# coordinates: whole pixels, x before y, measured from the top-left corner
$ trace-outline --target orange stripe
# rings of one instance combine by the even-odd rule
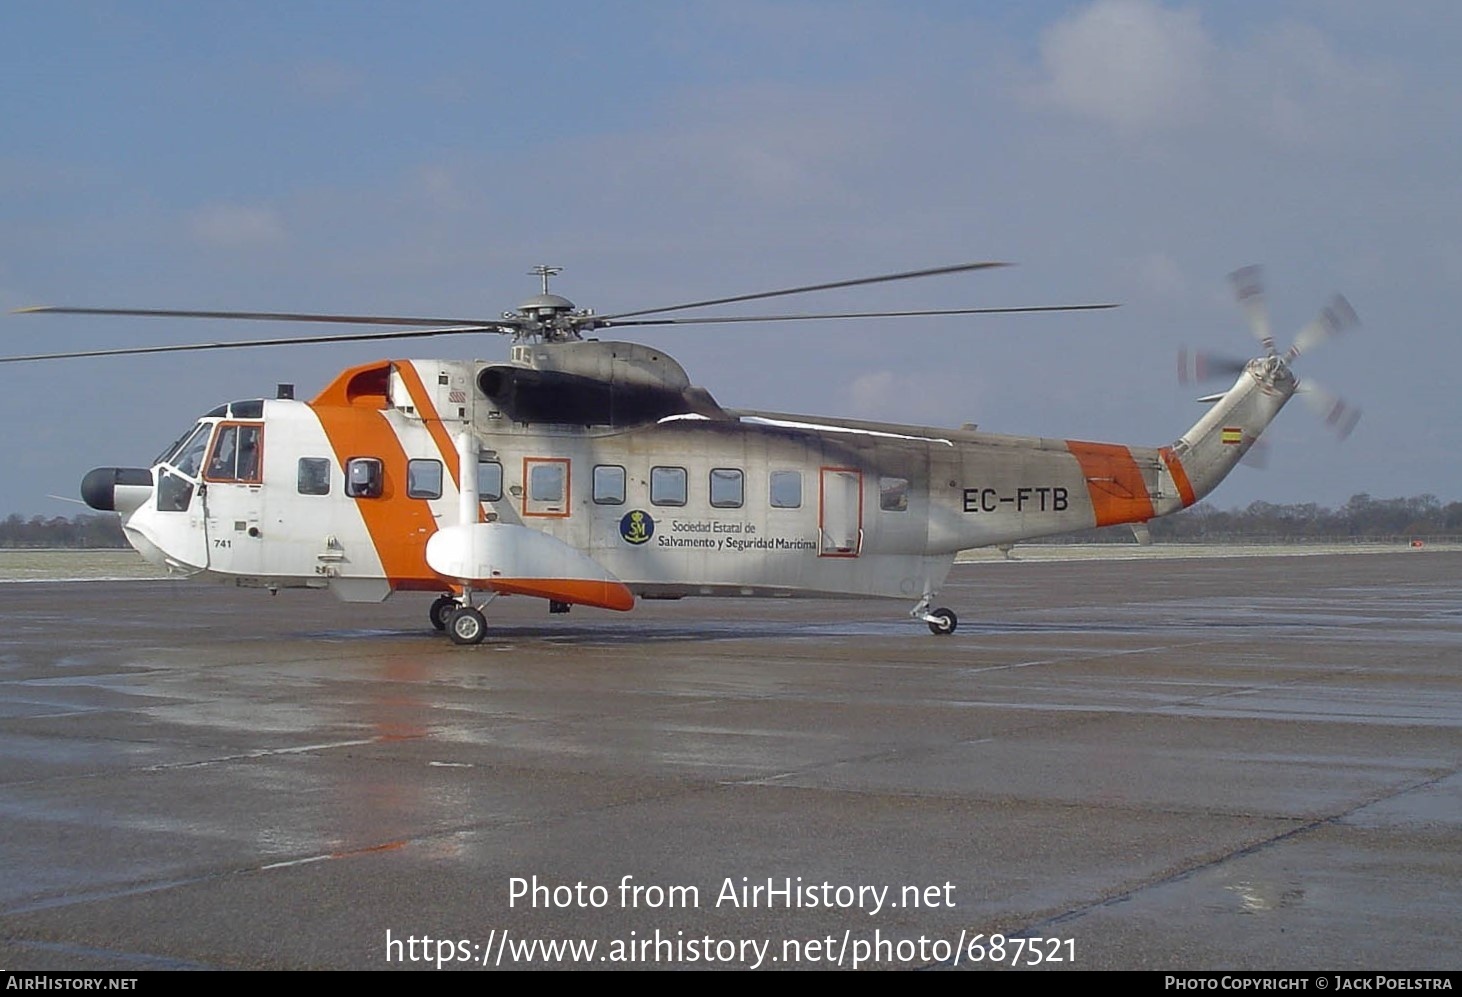
[[[1154,516],[1154,505],[1129,447],[1119,445],[1068,441],[1068,448],[1079,463],[1086,482],[1098,526],[1148,520]]]
[[[500,593],[526,595],[570,603],[580,604],[621,611],[633,609],[635,602],[633,594],[623,583],[599,580],[534,578],[520,579],[491,578],[487,584],[492,590]]]
[[[387,578],[394,588],[418,587],[414,583],[428,583],[427,588],[441,590],[442,582],[426,567],[425,544],[437,527],[428,500],[409,498],[405,492],[408,458],[396,434],[382,413],[369,408],[320,403],[324,393],[309,405],[318,417],[342,469],[353,457],[376,457],[383,461],[383,494],[377,498],[357,498],[355,502],[369,533]]]
[[[1194,504],[1196,500],[1196,495],[1180,459],[1175,451],[1169,447],[1162,447],[1159,452],[1178,490],[1180,497],[1185,508]]]
[[[443,423],[413,363],[409,361],[397,361],[394,366],[396,371],[401,377],[418,415],[423,421],[438,447],[443,461],[449,469],[454,483],[460,491],[459,460],[455,444]]]
[[[311,407],[320,406],[358,406],[379,409],[388,408],[388,390],[390,363],[385,361],[376,361],[347,369],[340,374],[309,403]]]

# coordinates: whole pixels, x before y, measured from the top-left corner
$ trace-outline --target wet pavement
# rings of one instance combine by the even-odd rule
[[[550,618],[539,600],[502,598],[490,606],[488,642],[464,649],[425,631],[427,597],[348,607],[321,593],[269,594],[158,581],[0,586],[0,963],[10,968],[362,968],[503,965],[960,966],[1041,962],[1046,968],[1460,969],[1462,958],[1462,553],[1430,551],[1341,556],[959,565],[940,601],[961,615],[958,633],[937,639],[895,603],[723,600],[644,604],[629,616],[589,610]]]

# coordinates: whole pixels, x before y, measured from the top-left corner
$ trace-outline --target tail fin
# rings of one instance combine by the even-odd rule
[[[1276,355],[1250,360],[1231,388],[1219,398],[1202,418],[1171,446],[1159,451],[1176,486],[1177,500],[1170,500],[1170,507],[1158,510],[1159,515],[1191,505],[1211,492],[1230,472],[1293,395],[1298,383],[1285,361]]]

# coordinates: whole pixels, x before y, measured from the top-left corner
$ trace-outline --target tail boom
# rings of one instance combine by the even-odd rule
[[[1206,496],[1222,481],[1246,453],[1293,395],[1299,384],[1282,358],[1265,357],[1250,361],[1235,383],[1194,426],[1170,446],[1158,451],[1174,481],[1180,501],[1163,503],[1156,513],[1162,515],[1189,506]]]
[[[929,527],[928,552],[933,553],[1012,542],[1107,525],[1144,522],[1192,506],[1218,486],[1292,396],[1298,384],[1283,359],[1276,356],[1249,361],[1237,380],[1187,432],[1166,447],[1147,447],[1083,441],[989,436],[959,445],[949,457],[950,485],[957,487],[952,508],[934,508]]]

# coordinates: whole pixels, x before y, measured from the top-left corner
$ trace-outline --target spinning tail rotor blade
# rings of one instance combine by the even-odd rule
[[[1301,386],[1298,393],[1308,406],[1319,415],[1329,429],[1342,441],[1349,437],[1358,423],[1362,414],[1360,409],[1337,394],[1315,384],[1307,379]]]
[[[1234,358],[1217,356],[1200,351],[1190,351],[1186,348],[1181,348],[1178,358],[1178,369],[1179,383],[1184,386],[1201,383],[1215,379],[1235,377],[1247,367],[1247,361]]]
[[[1253,335],[1260,344],[1267,356],[1274,356],[1276,351],[1264,295],[1261,267],[1255,265],[1242,268],[1231,274],[1230,279],[1238,300],[1247,315]]]
[[[1316,319],[1301,329],[1285,356],[1286,361],[1293,360],[1330,338],[1355,327],[1359,324],[1359,319],[1348,301],[1338,293],[1327,304]]]

